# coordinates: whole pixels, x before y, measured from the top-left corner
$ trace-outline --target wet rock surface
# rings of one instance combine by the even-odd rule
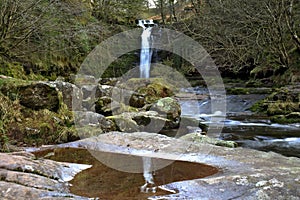
[[[35,159],[34,154],[23,152],[16,153],[12,153],[8,154],[0,153],[0,199],[4,199],[8,200],[13,199],[88,199],[86,198],[74,195],[69,192],[69,186],[68,182],[79,172],[90,167],[89,165],[85,165],[68,163],[62,163],[44,159]]]
[[[80,141],[67,144],[61,146],[81,147],[94,150],[116,152],[127,154],[142,155],[146,152],[148,156],[159,158],[175,159],[179,160],[196,162],[210,165],[218,168],[221,171],[215,175],[201,179],[192,180],[181,182],[176,182],[165,185],[167,189],[178,191],[178,193],[167,195],[160,198],[169,199],[299,199],[300,193],[299,184],[300,186],[300,159],[293,157],[285,157],[276,153],[266,152],[242,148],[232,148],[220,147],[208,144],[201,144],[172,138],[157,134],[141,132],[133,133],[129,133],[111,132],[113,133],[102,134],[97,137],[85,139]]]

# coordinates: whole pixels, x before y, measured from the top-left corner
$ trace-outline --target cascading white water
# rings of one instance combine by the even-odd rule
[[[141,40],[142,40],[141,44],[140,61],[140,78],[149,78],[150,76],[150,70],[152,53],[151,44],[151,33],[152,27],[148,27],[143,26],[143,32],[141,36]]]

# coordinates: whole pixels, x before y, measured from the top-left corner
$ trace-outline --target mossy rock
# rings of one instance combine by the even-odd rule
[[[110,116],[106,118],[110,120],[111,120],[115,123],[115,127],[116,125],[118,131],[125,132],[135,132],[139,131],[139,126],[135,121],[130,118],[121,115],[118,115],[114,116]]]
[[[198,133],[192,133],[185,135],[181,137],[180,138],[180,139],[193,142],[200,143],[211,144],[213,145],[226,147],[233,148],[237,147],[239,145],[236,142],[232,141],[226,141],[213,138],[207,137],[209,136],[202,135]]]
[[[123,83],[121,83],[118,87],[133,91],[137,93],[139,95],[144,97],[143,103],[145,104],[149,104],[153,103],[159,99],[161,98],[173,96],[174,94],[172,86],[162,79],[158,78],[148,79],[132,78]],[[136,105],[141,106],[141,104],[139,103],[134,102],[134,97],[131,101],[132,105]]]
[[[73,141],[79,139],[76,131],[73,125],[74,123],[74,117],[72,112],[68,110],[67,106],[65,104],[61,103],[57,112],[52,111],[47,109],[43,109],[35,110],[25,107],[21,105],[19,100],[11,100],[0,93],[0,103],[1,117],[0,130],[6,135],[2,135],[7,139],[7,143],[19,146],[36,146],[61,143]],[[59,94],[59,98],[61,98],[62,94]]]
[[[160,99],[152,105],[151,110],[157,111],[160,115],[161,116],[169,120],[174,124],[169,126],[175,128],[179,126],[181,112],[181,108],[179,103],[174,99],[170,97],[165,97],[167,98],[162,98]]]
[[[100,97],[95,103],[95,111],[100,114],[107,116],[117,115],[124,112],[138,112],[138,109],[115,101],[110,97],[106,96],[102,97]]]
[[[269,116],[280,115],[286,115],[293,112],[300,112],[300,96],[299,89],[295,88],[284,87],[279,89],[271,94],[266,98],[263,100],[258,102],[251,107],[251,110],[257,112],[265,113],[269,115]]]
[[[143,111],[139,112],[125,112],[119,115],[118,115],[107,117],[107,119],[113,120],[118,128],[119,131],[124,132],[131,132],[135,131],[146,132],[150,132],[157,133],[164,129],[169,129],[171,128],[167,126],[170,122],[171,121],[165,118],[161,117],[160,117],[158,113],[154,111]]]
[[[276,115],[271,117],[271,121],[276,123],[287,124],[296,123],[300,123],[300,112],[293,112],[291,113],[290,113],[286,115]]]
[[[60,102],[59,101],[58,91],[55,88],[43,83],[35,83],[37,84],[33,84],[25,86],[18,87],[19,92],[20,104],[26,107],[34,110],[47,109],[55,112],[58,111]]]
[[[294,112],[300,111],[299,104],[300,103],[288,102],[268,102],[267,109],[267,114],[271,116],[274,115],[279,115],[283,114],[284,115]]]

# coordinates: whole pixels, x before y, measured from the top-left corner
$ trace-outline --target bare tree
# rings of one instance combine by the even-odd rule
[[[202,3],[202,7],[197,7],[203,10],[200,15],[196,15],[191,19],[180,22],[176,27],[185,33],[191,36],[201,43],[215,59],[218,65],[230,68],[234,71],[243,71],[247,74],[256,67],[268,67],[272,70],[280,69],[288,69],[291,64],[291,57],[295,48],[299,50],[299,39],[298,34],[300,30],[300,25],[299,1],[289,0],[276,0],[272,1],[264,0],[260,1],[250,0],[245,1],[231,0],[216,0],[194,1],[194,6],[201,5],[196,3]]]

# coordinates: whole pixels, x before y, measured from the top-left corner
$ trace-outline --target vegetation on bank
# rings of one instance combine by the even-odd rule
[[[136,27],[135,19],[150,17],[159,20],[162,26],[180,31],[190,36],[201,44],[214,59],[224,77],[253,79],[264,84],[283,84],[291,82],[299,82],[300,48],[299,34],[300,30],[300,2],[292,0],[274,1],[270,2],[266,0],[258,2],[253,0],[240,2],[234,1],[207,1],[181,0],[177,1],[155,0],[156,8],[150,8],[147,0],[114,0],[110,1],[100,0],[91,1],[75,0],[51,1],[41,0],[37,1],[31,0],[17,1],[3,0],[0,4],[0,28],[0,73],[17,78],[36,80],[45,79],[55,80],[59,75],[68,78],[70,74],[76,73],[82,62],[91,50],[102,41],[119,32]],[[113,76],[119,76],[136,66],[139,57],[130,52],[115,62],[105,74],[106,77]],[[160,53],[162,63],[167,64],[188,75],[193,76],[196,72],[195,68],[176,56],[169,53]]]
[[[277,89],[266,98],[258,102],[252,106],[251,110],[255,112],[264,113],[270,116],[271,121],[278,123],[299,123],[300,121],[300,96],[299,89],[290,88],[294,86],[286,86],[288,87],[284,87]]]
[[[46,108],[40,109],[36,109],[24,106],[21,101],[22,101],[20,88],[31,84],[31,82],[10,78],[2,79],[0,81],[0,89],[1,87],[0,97],[0,151],[11,151],[11,144],[22,147],[33,146],[38,146],[48,144],[54,144],[61,143],[78,139],[78,137],[74,126],[74,118],[73,114],[62,101],[62,94],[58,92],[59,103],[58,110],[54,111]]]

